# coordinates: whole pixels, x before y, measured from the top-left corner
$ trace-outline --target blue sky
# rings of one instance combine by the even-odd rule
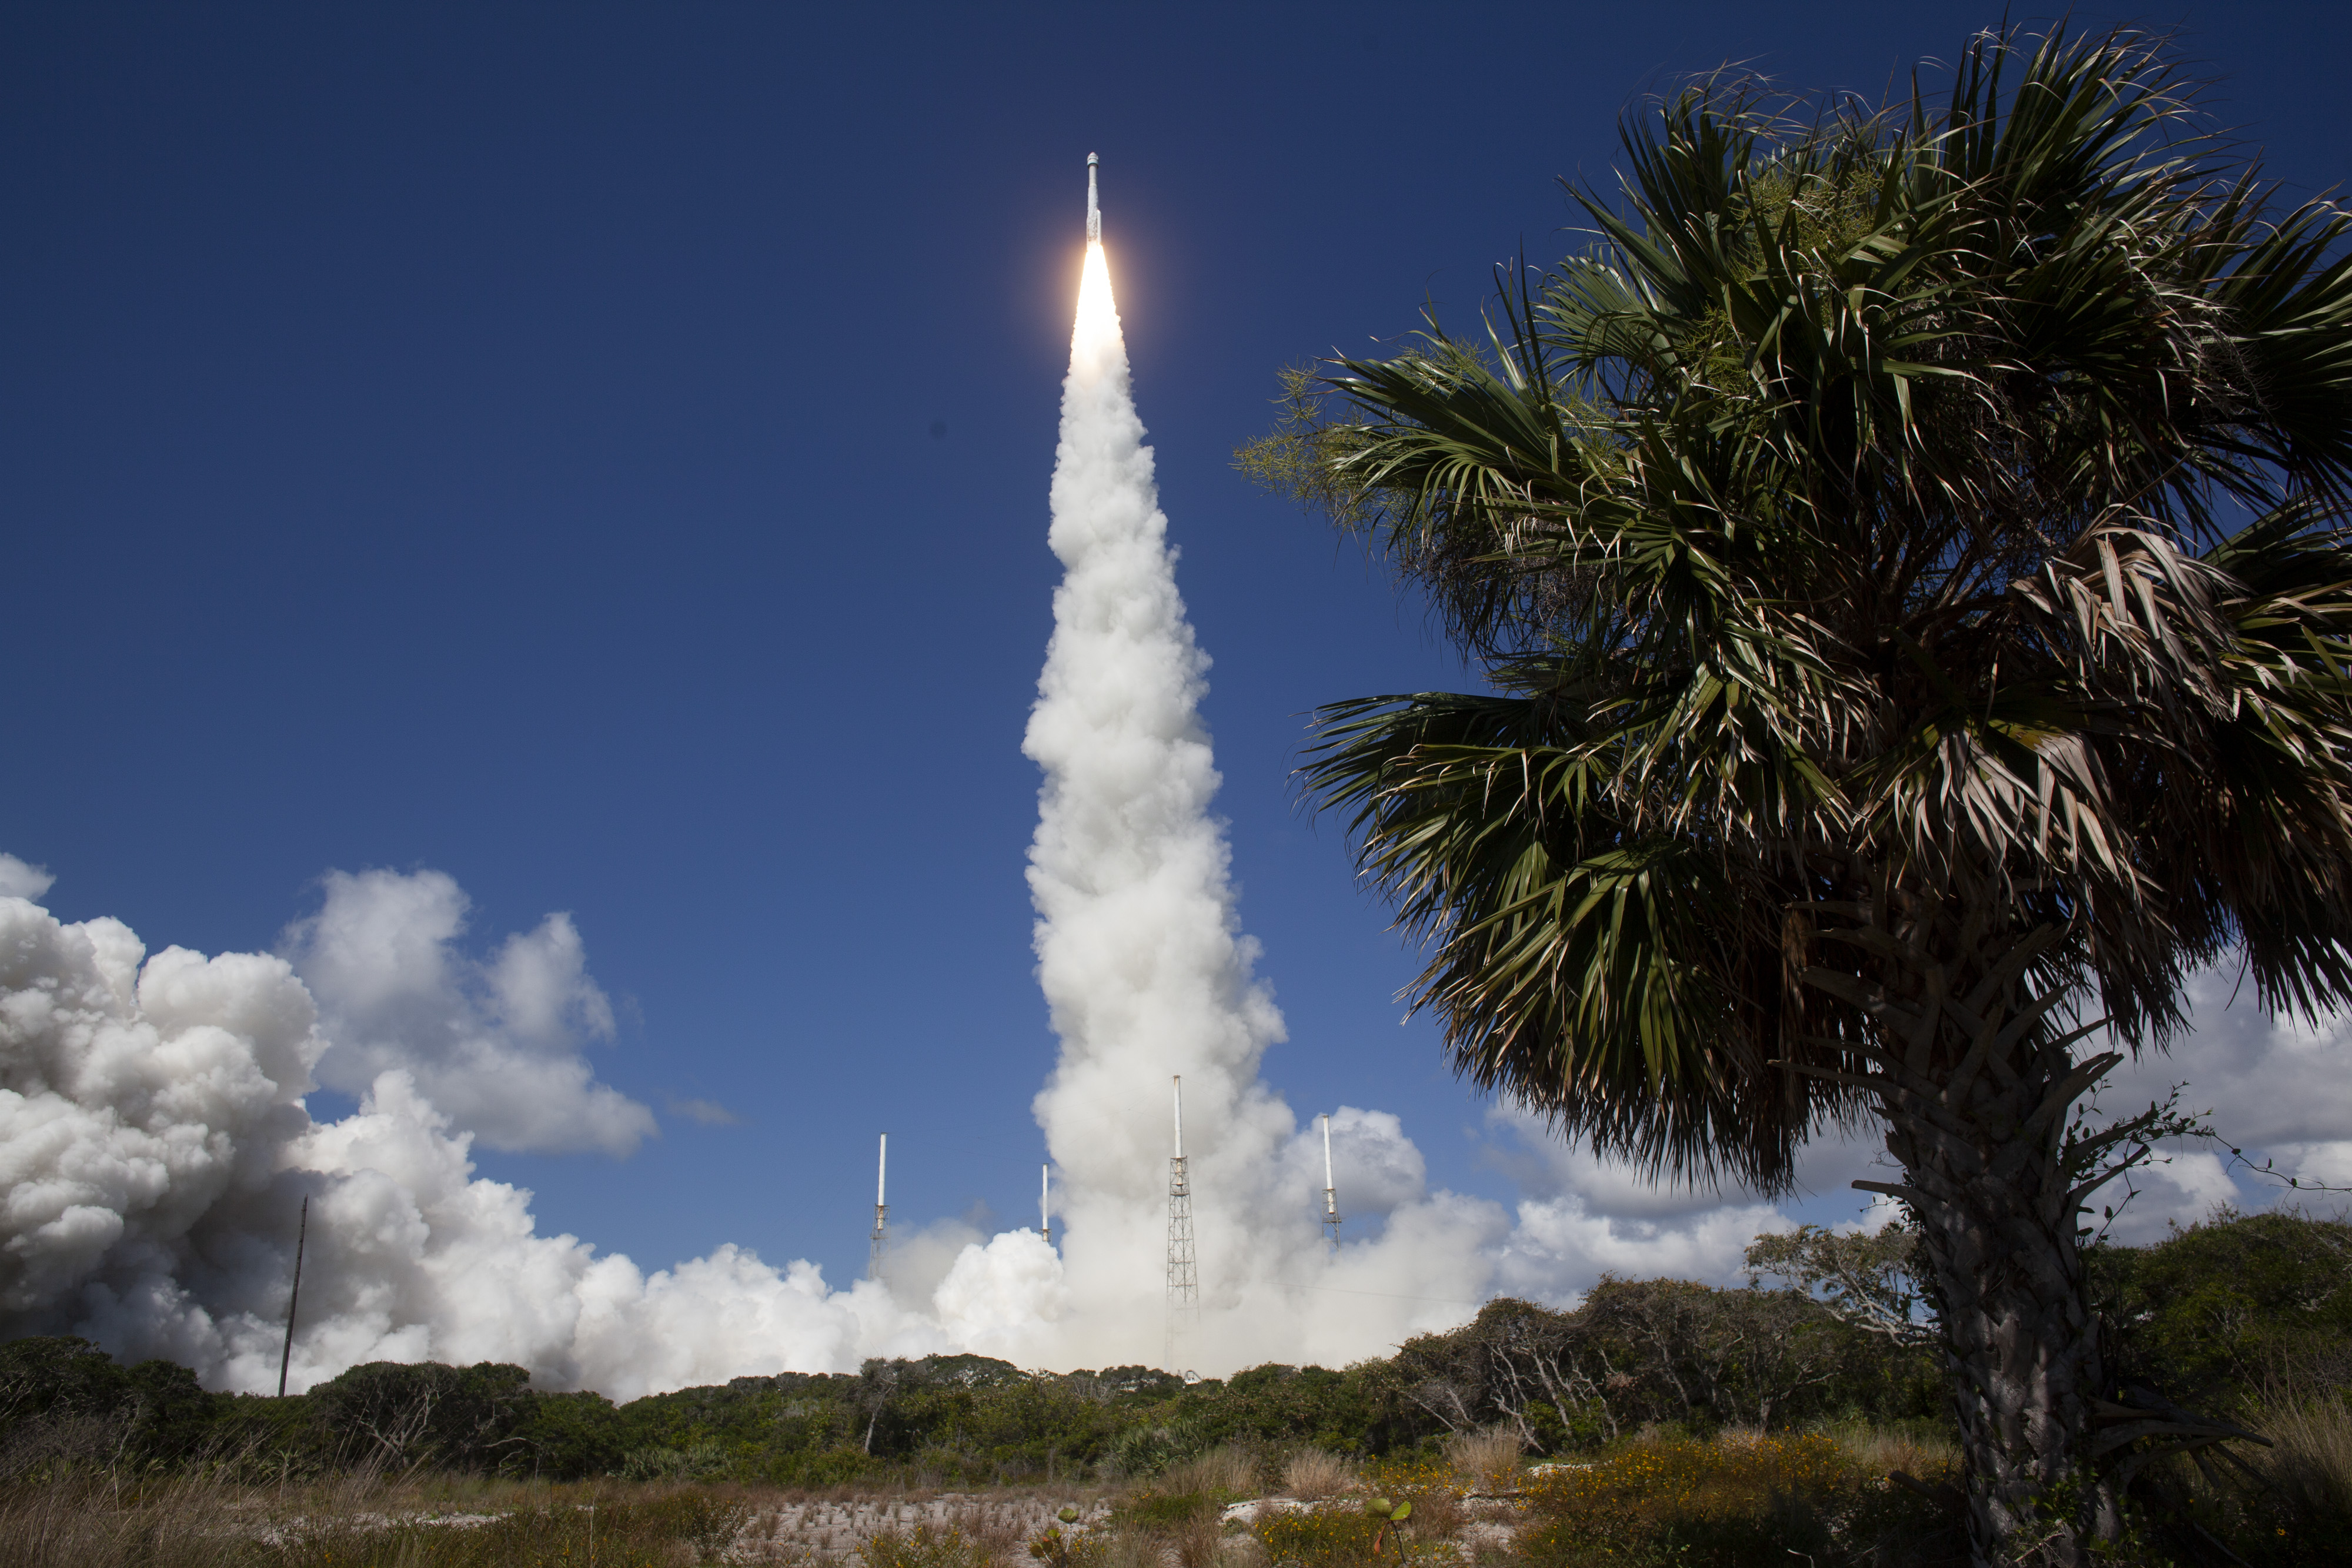
[[[1517,7],[17,6],[1,17],[0,517],[6,518],[10,745],[0,765],[0,848],[53,871],[58,915],[121,917],[155,946],[264,949],[320,904],[327,872],[439,870],[471,895],[470,952],[568,911],[616,1020],[595,1072],[660,1115],[663,1132],[629,1156],[481,1152],[482,1170],[536,1188],[539,1220],[656,1265],[731,1240],[848,1279],[863,1267],[873,1134],[891,1132],[896,1210],[1029,1218],[1042,1140],[1027,1109],[1055,1052],[1034,980],[1024,867],[1038,780],[1019,743],[1051,619],[1045,497],[1079,249],[1085,153],[1102,152],[1106,233],[1187,601],[1203,646],[1242,910],[1291,1030],[1266,1074],[1303,1115],[1341,1103],[1398,1111],[1442,1185],[1508,1199],[1515,1156],[1392,999],[1415,967],[1351,880],[1342,835],[1299,814],[1289,779],[1307,708],[1340,695],[1459,684],[1458,666],[1360,555],[1231,471],[1232,448],[1265,428],[1276,367],[1412,329],[1421,303],[1469,322],[1498,260],[1570,245],[1558,176],[1607,177],[1620,109],[1683,73],[1744,59],[1791,84],[1880,92],[1921,57],[1952,57],[1992,6],[1616,5]],[[2168,26],[2296,195],[2344,179],[2339,7],[2244,5],[2074,14]],[[709,1126],[669,1108],[689,1099],[723,1105],[738,1122]]]

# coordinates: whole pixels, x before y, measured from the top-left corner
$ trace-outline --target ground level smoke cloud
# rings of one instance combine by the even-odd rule
[[[950,1222],[923,1228],[876,1282],[835,1289],[806,1261],[775,1267],[734,1246],[650,1273],[576,1237],[538,1233],[528,1191],[474,1174],[471,1129],[431,1100],[408,1065],[386,1065],[341,1121],[315,1122],[304,1100],[333,1050],[310,991],[285,956],[145,950],[137,935],[112,919],[64,924],[26,897],[0,896],[0,1333],[82,1333],[121,1355],[179,1359],[215,1388],[274,1389],[297,1207],[306,1193],[314,1206],[290,1385],[298,1389],[370,1359],[522,1364],[542,1388],[593,1387],[617,1398],[760,1372],[853,1370],[865,1356],[966,1351],[1058,1368],[1157,1359],[1160,1197],[1148,1174],[1104,1195],[1064,1176],[1066,1255],[1025,1228],[988,1238]],[[1731,1281],[1750,1236],[1790,1221],[1764,1205],[1651,1187],[1499,1111],[1488,1128],[1522,1195],[1515,1207],[1428,1188],[1421,1155],[1392,1113],[1342,1106],[1333,1121],[1351,1241],[1333,1253],[1312,1223],[1321,1144],[1255,1083],[1256,1116],[1201,1163],[1204,1320],[1186,1358],[1209,1374],[1269,1359],[1335,1364],[1383,1351],[1409,1332],[1460,1322],[1496,1291],[1563,1302],[1606,1271]],[[2223,1115],[2252,1118],[2310,1176],[2352,1167],[2334,1061],[2344,1030],[2273,1029],[2223,1012],[2225,976],[2194,993],[2213,1025],[2146,1078],[2215,1082]],[[2135,1233],[2199,1214],[2233,1189],[2187,1150],[2130,1212]],[[1832,1144],[1812,1156],[1807,1185],[1834,1193],[1869,1164],[1866,1147]],[[1155,1082],[1139,1163],[1162,1174],[1163,1102]],[[1100,1231],[1124,1216],[1144,1233],[1135,1247]],[[2237,1072],[2282,1091],[2257,1097],[2235,1088]],[[1247,1157],[1257,1170],[1209,1172]]]

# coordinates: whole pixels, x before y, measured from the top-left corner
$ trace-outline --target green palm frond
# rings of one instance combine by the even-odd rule
[[[2265,1004],[2312,1009],[2352,1003],[2352,552],[2340,531],[2352,472],[2352,218],[2321,204],[2276,214],[2259,174],[2203,130],[2190,89],[2162,49],[2128,32],[2081,39],[2059,31],[2032,46],[1990,37],[1965,54],[1945,102],[1799,110],[1732,76],[1710,78],[1625,126],[1622,188],[1581,193],[1595,240],[1547,275],[1506,271],[1483,343],[1430,329],[1409,352],[1334,365],[1322,384],[1348,413],[1321,426],[1312,497],[1351,497],[1347,518],[1430,593],[1449,633],[1486,663],[1496,694],[1369,698],[1327,707],[1305,786],[1352,822],[1363,870],[1432,954],[1412,997],[1436,1013],[1463,1071],[1659,1169],[1776,1185],[1810,1129],[1858,1112],[1853,1075],[1884,1030],[1852,1002],[1901,923],[1943,922],[2022,954],[2033,986],[2099,1013],[2132,1045],[2168,1038],[2186,969],[2239,950]]]

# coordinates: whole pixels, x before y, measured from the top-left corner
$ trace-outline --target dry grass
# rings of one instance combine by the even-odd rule
[[[2271,1532],[2344,1539],[2352,1524],[2352,1396],[2341,1387],[2315,1392],[2278,1385],[2246,1413],[2246,1424],[2273,1440],[2268,1450],[2238,1445],[2236,1454],[2257,1469],[2267,1484],[2261,1497],[2242,1499],[2227,1512],[2242,1514],[2257,1538]],[[2231,1477],[2224,1490],[2241,1490]]]
[[[1458,1479],[1468,1490],[1491,1492],[1512,1490],[1524,1448],[1521,1437],[1516,1428],[1499,1426],[1453,1434],[1444,1440],[1443,1449]]]
[[[949,1526],[960,1531],[992,1560],[1010,1563],[1019,1561],[1034,1529],[1028,1516],[1032,1511],[1019,1505],[999,1500],[975,1500],[957,1505],[949,1514]]]
[[[0,1560],[16,1568],[227,1568],[247,1559],[251,1543],[236,1527],[247,1521],[233,1516],[228,1490],[206,1479],[193,1476],[125,1491],[107,1481],[69,1480],[12,1486],[0,1500]]]
[[[1957,1445],[1948,1436],[1862,1423],[1834,1425],[1822,1428],[1823,1435],[1830,1437],[1869,1474],[1882,1477],[1897,1471],[1919,1479],[1958,1469],[1962,1458]]]
[[[1334,1497],[1349,1490],[1356,1483],[1357,1468],[1349,1461],[1320,1448],[1306,1448],[1292,1454],[1284,1465],[1282,1475],[1283,1493],[1300,1500],[1314,1501]]]
[[[1155,1490],[1172,1495],[1191,1493],[1242,1498],[1255,1495],[1259,1486],[1258,1466],[1253,1456],[1232,1447],[1215,1448],[1169,1469],[1155,1481]]]

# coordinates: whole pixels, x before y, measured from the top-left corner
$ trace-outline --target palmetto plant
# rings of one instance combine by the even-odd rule
[[[1326,707],[1307,788],[1354,822],[1362,866],[1433,955],[1416,988],[1464,1072],[1550,1114],[1564,1132],[1665,1174],[1783,1188],[1809,1136],[1876,1118],[1903,1179],[1882,1184],[1914,1217],[1957,1391],[1980,1556],[2036,1549],[2063,1562],[2115,1524],[2117,1469],[2194,1424],[2116,1405],[2082,1284],[2083,1216],[2158,1124],[2145,1117],[2093,1131],[2077,1107],[2126,1052],[2161,1048],[2182,1025],[2181,984],[2200,966],[2241,960],[2262,1007],[2312,1011],[2352,1000],[2352,544],[2339,529],[2352,467],[2352,288],[2345,216],[2321,204],[2281,212],[2257,172],[2201,128],[2192,92],[2158,43],[2059,36],[1978,39],[1938,102],[1799,108],[1727,75],[1627,122],[1622,192],[1581,197],[1599,237],[1549,274],[1507,274],[1484,343],[1430,331],[1409,351],[1293,378],[1291,415],[1242,465],[1329,509],[1426,589],[1450,635],[1486,663],[1491,692],[1371,697]]]

